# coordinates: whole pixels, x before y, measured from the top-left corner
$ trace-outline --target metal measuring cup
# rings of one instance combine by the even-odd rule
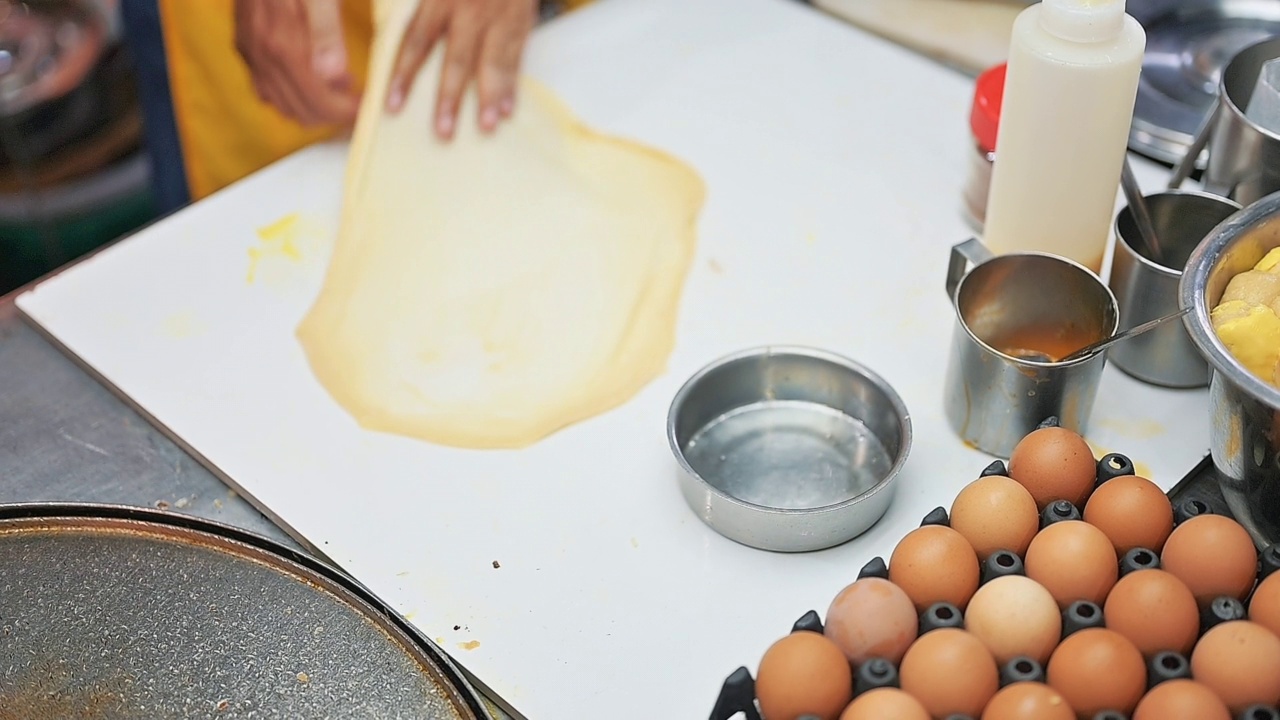
[[[1118,301],[1122,331],[1179,310],[1179,284],[1184,266],[1194,249],[1221,222],[1239,210],[1241,205],[1221,197],[1201,192],[1174,190],[1144,196],[1155,233],[1159,237],[1163,255],[1158,262],[1143,242],[1132,208],[1125,206],[1115,218],[1115,247],[1109,285]],[[1208,385],[1210,373],[1208,363],[1196,348],[1182,323],[1168,323],[1156,329],[1118,344],[1109,351],[1109,360],[1126,373],[1144,382],[1172,388],[1193,388]]]
[[[1044,253],[1018,253],[995,256],[975,238],[953,246],[945,285],[957,314],[946,374],[944,405],[950,426],[967,443],[991,455],[1008,458],[1017,442],[1049,416],[1056,416],[1062,426],[1082,434],[1090,415],[1105,361],[1102,351],[1070,362],[1057,361],[1073,351],[1115,334],[1119,320],[1117,301],[1107,286],[1092,271],[1068,259]]]

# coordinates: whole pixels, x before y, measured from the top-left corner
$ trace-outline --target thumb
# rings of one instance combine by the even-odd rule
[[[342,85],[349,82],[349,70],[341,17],[340,0],[305,0],[307,23],[309,32],[312,68],[321,81],[328,85]]]

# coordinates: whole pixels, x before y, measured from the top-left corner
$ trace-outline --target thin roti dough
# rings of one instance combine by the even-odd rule
[[[319,383],[365,428],[466,448],[517,448],[622,404],[663,371],[674,344],[678,303],[695,248],[697,216],[706,192],[697,172],[664,153],[588,130],[545,86],[522,78],[515,116],[486,138],[476,127],[476,95],[470,90],[461,107],[455,140],[447,144],[435,140],[431,122],[442,60],[440,47],[423,69],[403,111],[395,117],[382,112],[396,49],[415,3],[411,0],[376,0],[377,26],[368,85],[351,145],[338,238],[320,294],[296,332]]]

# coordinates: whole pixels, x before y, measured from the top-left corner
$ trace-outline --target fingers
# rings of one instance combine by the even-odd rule
[[[351,84],[348,66],[348,60],[343,34],[341,13],[339,0],[305,0],[306,19],[309,32],[312,68],[316,76],[323,84],[336,89],[348,89]]]
[[[319,124],[328,124],[349,125],[355,122],[359,107],[359,97],[347,91],[329,90],[322,89],[314,95]]]
[[[463,93],[475,70],[481,39],[480,28],[474,17],[466,13],[457,13],[450,26],[441,78],[436,98],[435,131],[441,139],[448,140],[452,138],[457,120],[457,111]],[[498,120],[494,116],[493,125]]]
[[[479,100],[478,123],[482,131],[489,132],[514,111],[519,67],[524,45],[536,17],[537,0],[420,0],[402,39],[388,93],[387,109],[394,114],[403,108],[412,84],[438,42],[445,41],[444,58],[435,103],[434,130],[442,140],[451,140],[457,127],[459,106],[468,85],[475,77]]]
[[[306,126],[321,124],[323,121],[311,98],[305,94],[294,84],[286,82],[280,82],[275,85],[273,93],[276,99],[275,107],[285,115]]]
[[[425,1],[420,2],[414,16],[407,27],[401,41],[388,91],[387,102],[387,110],[393,113],[399,112],[403,107],[413,82],[445,28],[447,20],[438,3]]]
[[[236,46],[247,64],[257,95],[281,113],[303,125],[346,124],[354,119],[358,100],[343,82],[346,72],[346,52],[342,39],[337,0],[236,0]],[[323,63],[338,71],[323,78],[318,72],[314,50],[327,58]],[[313,32],[319,33],[318,38],[312,38]]]
[[[501,118],[510,117],[513,111],[519,64],[524,42],[524,32],[504,32],[496,30],[486,35],[481,53],[477,80],[479,99],[479,124],[482,131],[489,132],[494,129]]]
[[[309,93],[292,70],[288,57],[268,55],[260,61],[259,85],[263,99],[271,104],[282,114],[303,125],[320,125],[324,120],[319,110],[313,93]]]

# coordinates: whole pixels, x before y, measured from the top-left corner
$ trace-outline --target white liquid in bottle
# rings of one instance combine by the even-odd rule
[[[1042,251],[1069,258],[1099,272],[1105,252],[1125,154],[1145,44],[1145,33],[1137,21],[1124,13],[1124,0],[1045,0],[1024,10],[1014,23],[983,241],[995,253]]]

